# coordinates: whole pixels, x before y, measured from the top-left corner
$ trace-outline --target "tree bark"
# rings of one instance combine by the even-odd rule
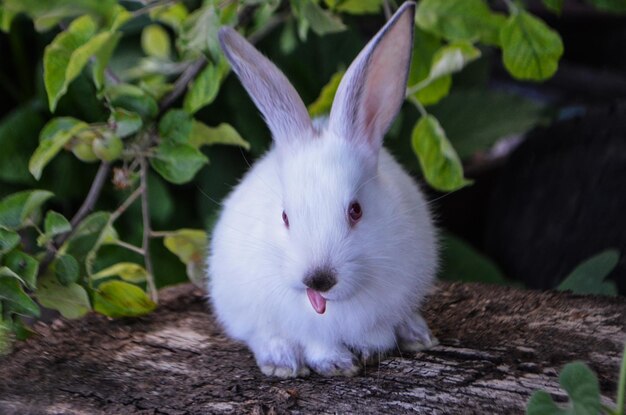
[[[226,338],[211,315],[202,292],[188,284],[161,291],[162,303],[156,312],[143,318],[110,320],[96,314],[71,322],[58,320],[49,325],[36,324],[37,336],[17,346],[13,353],[0,361],[0,414],[195,414],[220,413],[406,413],[442,414],[447,413],[507,414],[522,413],[532,392],[540,388],[548,391],[557,401],[564,402],[568,399],[558,383],[558,374],[564,364],[574,360],[584,360],[598,375],[604,403],[614,404],[621,353],[626,337],[626,299],[528,291],[485,285],[441,284],[426,304],[424,314],[441,345],[424,352],[385,357],[355,378],[323,378],[315,374],[305,379],[278,380],[262,376],[247,348]]]

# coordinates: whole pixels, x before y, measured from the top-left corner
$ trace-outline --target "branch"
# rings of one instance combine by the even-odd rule
[[[39,275],[43,275],[54,258],[59,247],[61,247],[65,241],[73,235],[77,226],[93,209],[98,199],[107,177],[110,170],[110,163],[102,161],[100,165],[86,198],[76,214],[72,217],[71,222],[72,230],[58,236],[49,246],[43,259],[40,264],[39,271]]]
[[[205,57],[201,57],[190,64],[183,72],[175,82],[172,91],[163,98],[159,104],[159,116],[172,106],[177,99],[185,92],[188,86],[206,65],[207,61]],[[248,36],[249,43],[255,44],[263,38],[275,28],[287,20],[290,15],[287,11],[271,18],[265,26]]]
[[[163,98],[159,105],[159,116],[172,106],[175,101],[184,93],[188,85],[199,73],[205,66],[207,62],[205,58],[203,57],[193,62],[189,65],[175,82],[174,85],[173,90]]]
[[[108,175],[110,170],[110,163],[103,161],[100,165],[87,196],[77,213],[73,216],[70,222],[74,229],[93,209]],[[55,242],[60,246],[72,233],[68,233],[59,238],[60,240]]]
[[[156,304],[158,301],[158,295],[154,279],[153,267],[149,247],[151,230],[150,223],[150,217],[148,195],[148,190],[147,179],[148,169],[147,160],[141,156],[140,160],[141,170],[140,176],[142,192],[141,193],[141,201],[143,228],[142,248],[144,255],[144,261],[146,269],[148,273],[147,280],[148,290],[152,299]]]

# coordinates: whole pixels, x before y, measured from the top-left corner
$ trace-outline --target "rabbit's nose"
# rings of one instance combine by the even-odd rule
[[[316,291],[325,292],[329,290],[337,283],[337,279],[334,270],[326,268],[316,268],[311,272],[304,277],[303,283],[308,287]]]

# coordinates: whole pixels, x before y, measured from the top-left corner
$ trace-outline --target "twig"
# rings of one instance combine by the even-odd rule
[[[150,233],[150,237],[153,238],[163,238],[171,235],[173,233],[170,231],[153,231]]]
[[[61,247],[65,241],[73,235],[77,226],[93,209],[108,175],[110,168],[110,163],[102,161],[100,165],[86,198],[76,214],[72,217],[71,222],[72,230],[58,236],[48,247],[45,255],[40,264],[39,271],[39,275],[43,275],[54,258],[59,247]]]
[[[109,223],[112,223],[127,210],[142,193],[144,189],[143,185],[140,185],[110,216]]]
[[[263,38],[268,34],[275,28],[286,21],[290,17],[290,13],[286,12],[274,16],[268,21],[266,25],[250,35],[247,38],[250,43],[255,44]]]
[[[143,226],[143,231],[142,246],[144,257],[144,263],[148,274],[147,279],[148,290],[151,298],[156,304],[158,301],[158,294],[154,280],[153,267],[149,248],[151,228],[150,227],[150,218],[147,181],[148,167],[147,160],[143,156],[140,160],[141,171],[140,173],[141,187],[143,190],[141,193],[141,202]]]
[[[386,20],[388,20],[390,19],[392,15],[391,8],[389,4],[388,0],[384,0],[383,3],[383,8]]]
[[[150,3],[145,4],[144,7],[143,7],[132,12],[133,17],[137,17],[145,14],[148,13],[154,8],[161,6],[163,6],[176,3],[176,1],[174,0],[159,0],[161,1],[157,1]]]
[[[162,99],[159,105],[159,110],[160,114],[164,113],[184,92],[189,84],[198,74],[204,68],[207,63],[206,59],[202,57],[191,63],[183,72],[174,84],[173,90]]]
[[[70,222],[73,228],[77,226],[93,209],[108,175],[110,170],[110,163],[103,161],[100,165],[87,196],[77,213],[73,216]],[[60,241],[56,241],[58,247],[72,234],[69,233],[62,236]]]
[[[174,104],[175,101],[184,93],[187,88],[188,84],[192,82],[195,77],[203,70],[207,63],[206,58],[201,57],[190,64],[183,72],[175,82],[172,91],[163,98],[159,104],[159,115],[161,115]],[[265,26],[249,36],[248,39],[254,45],[269,33],[276,27],[287,20],[289,18],[290,14],[286,12],[271,18]]]
[[[124,248],[136,253],[141,254],[139,255],[145,256],[145,252],[143,249],[129,243],[127,243],[121,240],[116,240],[115,243],[117,245]]]

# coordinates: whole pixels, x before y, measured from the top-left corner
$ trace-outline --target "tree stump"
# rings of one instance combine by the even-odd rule
[[[355,378],[326,378],[315,375],[305,379],[278,380],[262,376],[246,347],[226,338],[209,312],[203,293],[189,284],[162,290],[162,304],[156,312],[143,318],[110,320],[94,314],[77,321],[56,321],[50,325],[36,324],[37,336],[16,346],[12,354],[0,360],[0,414],[196,414],[219,413],[414,413],[437,414],[449,413],[506,414],[522,413],[532,392],[540,388],[546,390],[558,401],[565,402],[566,394],[558,386],[558,374],[564,364],[574,360],[584,360],[598,375],[604,403],[614,403],[621,353],[626,337],[626,299],[516,290],[511,288],[473,284],[441,284],[425,305],[424,314],[441,345],[424,352],[385,357]]]

